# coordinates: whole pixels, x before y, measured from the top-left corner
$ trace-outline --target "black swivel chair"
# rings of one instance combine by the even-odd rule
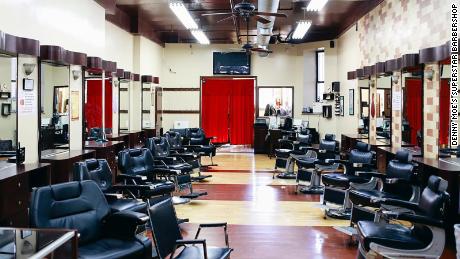
[[[112,213],[104,195],[94,181],[82,181],[80,182],[70,182],[47,186],[33,189],[30,210],[30,216],[31,226],[37,228],[77,229],[80,235],[78,242],[78,250],[79,258],[94,258],[103,259],[126,258],[152,258],[152,244],[148,237],[135,234],[137,227],[145,225],[149,219],[146,214],[130,211],[124,211]]]
[[[335,139],[335,134],[326,134],[324,139],[321,140],[318,148],[307,147],[308,153],[305,155],[290,155],[295,160],[298,167],[296,182],[297,182],[296,193],[299,191],[308,194],[322,194],[324,190],[324,186],[321,185],[321,174],[330,171],[338,171],[338,164],[333,162],[336,158],[338,151],[338,143]],[[300,188],[302,181],[309,181],[310,185]]]
[[[352,203],[351,225],[355,225],[359,220],[372,220],[375,216],[374,210],[366,208],[369,207],[376,207],[380,206],[378,203],[371,201],[377,197],[381,199],[394,199],[403,200],[415,203],[419,201],[420,195],[420,188],[417,181],[413,163],[411,161],[412,158],[409,152],[405,150],[399,150],[396,155],[394,160],[389,161],[385,174],[374,172],[359,172],[358,175],[371,178],[367,183],[350,183],[351,189],[349,193],[349,198]]]
[[[388,198],[383,198],[373,197],[372,201],[382,206],[381,213],[386,220],[401,220],[411,222],[412,226],[407,226],[399,224],[385,224],[381,222],[363,221],[358,222],[358,233],[359,245],[357,258],[370,258],[377,255],[386,258],[439,258],[443,252],[445,244],[445,217],[447,213],[446,209],[450,194],[446,193],[448,182],[439,177],[431,175],[429,179],[427,187],[422,191],[420,201],[416,203]],[[403,208],[398,212],[385,209],[386,206]]]
[[[164,195],[169,196],[174,190],[174,185],[169,183],[169,188],[165,188],[165,183],[148,184],[140,185],[129,185],[121,184],[113,185],[112,180],[112,172],[106,160],[102,159],[89,159],[82,162],[78,162],[74,164],[74,180],[80,181],[89,180],[93,180],[105,195],[109,205],[114,212],[126,210],[129,210],[146,213],[147,211],[147,203],[143,202],[137,200],[138,198],[147,201],[151,198]],[[118,194],[128,195],[132,198],[118,198]]]
[[[294,165],[295,161],[291,156],[291,154],[301,155],[305,155],[307,151],[311,144],[311,135],[307,132],[302,132],[306,134],[299,133],[294,141],[287,138],[279,139],[279,148],[275,150],[275,154],[276,158],[275,163],[275,169],[284,168],[286,171],[279,173],[275,170],[273,174],[273,178],[275,177],[282,179],[296,179],[296,174],[294,171]]]
[[[369,178],[357,175],[357,172],[362,171],[369,171],[373,169],[374,165],[373,166],[374,155],[371,151],[371,146],[362,142],[357,142],[355,149],[351,150],[347,160],[338,160],[333,161],[340,164],[344,169],[344,173],[330,173],[322,175],[322,183],[324,184],[325,188],[323,199],[323,205],[330,203],[342,205],[340,209],[327,208],[325,211],[326,215],[333,218],[349,219],[351,215],[351,204],[348,198],[350,189],[350,183],[364,183],[369,181]]]
[[[212,137],[206,137],[204,130],[200,128],[190,128],[187,130],[186,137],[187,141],[188,139],[188,145],[185,146],[187,147],[195,152],[199,153],[202,156],[206,156],[210,157],[211,161],[211,164],[207,165],[202,165],[203,167],[216,166],[218,165],[213,162],[213,158],[216,154],[216,147],[210,141],[214,138]]]
[[[187,148],[182,145],[183,139],[180,133],[175,131],[167,131],[164,135],[169,144],[170,155],[173,156],[180,157],[185,160],[188,164],[192,165],[193,171],[199,175],[197,176],[193,176],[192,179],[194,181],[202,181],[208,178],[212,177],[212,175],[205,175],[201,174],[201,167],[200,154],[187,149]]]
[[[13,141],[11,140],[0,140],[0,157],[10,157],[15,155],[16,154],[14,149],[13,148]]]
[[[166,258],[170,254],[169,258],[186,259],[196,259],[200,258],[211,259],[224,259],[229,258],[233,249],[229,247],[227,228],[227,223],[220,223],[200,224],[194,239],[186,240],[183,239],[180,228],[175,219],[176,215],[171,199],[168,199],[154,205],[150,208],[150,216],[152,231],[156,249],[160,259]],[[222,248],[218,247],[208,247],[205,239],[198,239],[202,228],[209,228],[222,227],[224,230],[226,246]],[[180,252],[176,253],[176,248],[183,248]]]
[[[193,189],[191,175],[193,169],[191,165],[187,163],[179,156],[175,157],[170,157],[169,144],[165,137],[154,137],[146,140],[146,145],[147,149],[151,151],[154,159],[162,162],[164,167],[170,170],[166,173],[165,177],[169,177],[176,185],[176,190],[181,191],[188,188],[190,192],[186,194],[182,194],[180,198],[184,199],[182,203],[188,202],[190,199],[194,199],[207,194],[207,192],[194,192]],[[177,197],[175,202],[179,202]],[[170,173],[174,171],[174,174]]]

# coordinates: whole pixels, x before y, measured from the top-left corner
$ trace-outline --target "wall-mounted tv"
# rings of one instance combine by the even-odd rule
[[[213,74],[215,75],[219,74],[234,75],[250,75],[250,55],[248,55],[244,52],[213,52]]]

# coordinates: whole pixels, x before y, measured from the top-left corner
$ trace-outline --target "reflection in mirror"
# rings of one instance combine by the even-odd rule
[[[121,79],[119,82],[119,127],[120,131],[123,130],[129,130],[129,119],[130,95],[129,91],[130,81],[125,79]]]
[[[257,96],[258,100],[257,101],[258,105],[257,112],[258,117],[270,117],[270,128],[276,128],[282,124],[284,120],[284,117],[293,117],[293,87],[258,87],[257,90],[258,91]]]
[[[150,128],[154,128],[155,126],[154,114],[155,114],[154,104],[155,98],[155,89],[153,83],[149,82],[143,82],[142,85],[142,129]]]
[[[369,94],[370,92],[369,87],[369,83],[370,83],[369,79],[359,79],[358,82],[358,86],[360,90],[360,101],[359,105],[360,109],[359,118],[358,133],[359,133],[364,135],[364,137],[368,137],[369,131],[369,101],[370,99]]]
[[[0,116],[0,160],[4,160],[11,156],[14,156],[17,143],[17,86],[16,82],[17,78],[17,59],[18,58],[0,54],[0,105],[1,109]]]
[[[416,67],[418,68],[403,71],[402,78],[402,129],[402,144],[413,146],[422,153],[423,147],[423,130],[422,126],[423,118],[423,73],[421,67]]]
[[[457,152],[457,149],[451,149],[450,138],[449,139],[450,131],[449,133],[450,117],[450,97],[451,69],[451,63],[449,59],[441,62],[440,67],[441,77],[440,81],[439,112],[439,147],[440,149],[439,156],[442,157],[454,155],[455,156],[460,155],[460,152]]]
[[[85,134],[87,140],[100,140],[104,139],[102,128],[104,125],[106,134],[112,133],[112,84],[111,77],[105,78],[105,96],[104,100],[105,104],[105,109],[103,109],[102,100],[103,89],[102,86],[103,82],[101,74],[87,74],[85,77]],[[105,122],[103,125],[103,118],[105,118]]]
[[[69,149],[69,95],[69,67],[65,66],[42,62],[41,67],[40,101],[41,105],[40,149],[42,155],[46,155],[53,154],[65,151]]]
[[[391,99],[391,92],[392,84],[391,75],[384,75],[377,78],[376,113],[377,117],[376,120],[377,138],[381,138],[391,140],[391,113],[392,109],[391,104],[392,106]]]

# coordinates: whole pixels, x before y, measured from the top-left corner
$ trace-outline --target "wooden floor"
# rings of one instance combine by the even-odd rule
[[[323,211],[319,205],[320,195],[294,194],[294,180],[271,179],[275,160],[270,159],[265,155],[256,155],[249,153],[233,153],[227,152],[218,154],[213,161],[219,165],[206,172],[201,173],[214,176],[206,182],[194,184],[194,189],[207,191],[208,195],[203,197],[188,204],[175,206],[179,218],[190,218],[190,223],[181,224],[185,238],[193,238],[199,223],[214,222],[229,222],[229,238],[231,247],[235,249],[232,255],[232,259],[245,258],[249,259],[262,258],[272,259],[289,258],[338,258],[342,259],[355,258],[357,247],[348,245],[349,237],[334,229],[333,226],[347,226],[349,221],[328,219],[323,220]],[[224,245],[222,229],[210,229],[202,232],[199,238],[205,238],[210,245]],[[447,251],[443,258],[455,258],[453,251]],[[208,159],[203,158],[203,164],[211,163]]]

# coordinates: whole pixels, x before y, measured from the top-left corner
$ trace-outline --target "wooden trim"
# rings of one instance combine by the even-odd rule
[[[200,88],[163,88],[163,91],[172,91],[170,92],[179,91],[200,91]]]
[[[150,114],[150,110],[142,110],[142,113],[145,114]]]
[[[121,88],[119,85],[119,91],[128,91],[128,88]]]
[[[128,110],[119,110],[120,115],[122,112],[123,114],[128,113]]]
[[[164,114],[199,114],[201,113],[200,110],[162,110],[161,112]]]

